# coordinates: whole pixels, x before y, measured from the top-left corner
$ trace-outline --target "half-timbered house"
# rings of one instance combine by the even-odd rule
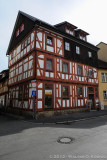
[[[9,71],[7,68],[5,71],[4,69],[1,73],[0,71],[0,108],[7,109],[5,108],[9,106],[8,92],[8,83],[9,75]]]
[[[23,12],[19,11],[7,51],[7,55],[9,55],[9,99],[11,100],[13,108],[19,108],[24,110],[33,111],[33,100],[32,91],[36,91],[36,97],[35,95],[36,103],[36,111],[39,112],[65,110],[67,110],[86,107],[86,103],[87,99],[91,99],[93,103],[92,107],[96,108],[98,104],[98,73],[97,68],[98,64],[97,59],[97,54],[98,48],[95,46],[87,42],[87,37],[88,33],[65,21],[54,26],[42,21]]]

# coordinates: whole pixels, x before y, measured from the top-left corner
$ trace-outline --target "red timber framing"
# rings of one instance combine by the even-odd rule
[[[32,31],[29,35],[25,37],[23,41],[21,41],[21,43],[17,45],[17,47],[10,52],[9,55],[9,67],[10,67],[14,64],[15,64],[19,61],[24,57],[29,54],[33,49],[34,51],[35,37],[35,31]]]
[[[95,106],[93,107],[97,107],[98,103],[98,97],[95,96],[95,88],[99,88],[96,86],[85,85],[77,84],[72,84],[56,82],[48,81],[42,81],[38,80],[37,83],[37,111],[54,110],[59,110],[70,109],[81,108],[86,107],[86,103],[88,98],[89,98],[88,87],[93,87],[94,93],[93,92],[94,96],[94,102]],[[44,103],[45,105],[45,84],[52,84],[53,86],[53,90],[52,88],[53,94],[53,107],[51,108],[47,108],[46,110]],[[69,96],[67,98],[63,98],[62,93],[63,95],[63,86],[66,86],[64,85],[68,86],[69,90]],[[79,87],[82,87],[82,92],[83,96],[80,98],[78,98],[77,92],[77,88]]]
[[[45,31],[42,31],[44,30],[39,28],[37,31],[36,44],[36,49],[42,51],[46,51],[48,53],[60,56],[60,57],[64,57],[64,50],[63,39],[59,36],[56,34],[51,32],[51,33],[47,30],[45,28]],[[47,37],[50,37],[52,40],[52,45],[48,44],[47,41]]]
[[[36,90],[37,95],[36,96],[36,111],[61,110],[68,109],[81,108],[86,107],[86,102],[89,97],[88,87],[93,87],[94,91],[94,103],[96,108],[98,101],[98,97],[95,97],[95,88],[98,88],[98,73],[97,68],[83,64],[71,61],[64,58],[64,42],[62,37],[54,33],[47,30],[48,29],[39,28],[29,34],[10,54],[9,59],[9,98],[12,103],[12,107],[27,110],[33,110],[33,103],[32,90]],[[22,100],[19,100],[19,85],[25,86],[23,85],[28,83],[28,87],[29,93],[28,100],[25,100],[22,96]],[[52,95],[53,102],[52,103],[52,107],[46,108],[45,102],[46,102],[45,98],[47,93],[49,99]],[[69,89],[68,98],[63,98],[62,93],[63,95],[63,86],[67,85]],[[52,62],[52,70],[46,70],[46,60],[51,58]],[[81,98],[78,97],[77,92],[77,87],[82,87],[83,94]],[[63,63],[68,63],[68,73],[63,73]],[[81,65],[83,73],[82,76],[78,75],[78,65]],[[52,88],[46,91],[45,84],[52,84]],[[93,71],[93,76],[91,79],[88,74],[90,69],[94,70]],[[49,42],[47,45],[47,36]],[[23,45],[24,42],[24,47]]]
[[[93,85],[98,85],[98,73],[97,68],[92,67],[87,65],[75,62],[67,60],[64,59],[64,58],[52,55],[47,54],[47,53],[42,52],[37,52],[37,60],[36,58],[37,64],[37,76],[36,74],[37,79],[48,80],[56,81],[61,82],[63,81],[64,82],[84,84]],[[46,68],[46,58],[52,59],[53,63],[53,70],[51,71],[47,71]],[[68,64],[68,73],[64,73],[63,70],[63,62]],[[79,64],[82,68],[83,73],[82,75],[78,75],[78,66]],[[89,77],[88,73],[90,68],[92,69],[93,73],[93,78]]]

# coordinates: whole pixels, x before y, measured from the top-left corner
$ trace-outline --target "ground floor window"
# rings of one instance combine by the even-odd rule
[[[63,98],[69,98],[69,91],[68,86],[63,85],[62,89],[63,93]]]
[[[44,97],[45,101],[45,106],[44,104],[45,108],[52,108],[53,106],[53,84],[47,83],[45,85],[45,93]]]
[[[83,98],[83,88],[81,87],[77,87],[77,94],[78,98]]]
[[[19,88],[19,97],[18,95],[19,99],[20,100],[28,100],[29,94],[29,89],[28,84],[23,84],[25,85],[20,85]]]
[[[103,91],[104,100],[107,100],[107,91]]]

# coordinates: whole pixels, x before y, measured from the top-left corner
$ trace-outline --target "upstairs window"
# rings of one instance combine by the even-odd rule
[[[17,30],[16,33],[16,37],[20,35],[19,34],[24,30],[24,24],[21,24]]]
[[[24,29],[24,25],[23,23],[20,27],[20,34]]]
[[[82,76],[83,75],[82,66],[80,65],[79,64],[77,70],[78,68],[78,76]]]
[[[69,98],[69,90],[68,86],[63,85],[62,92],[63,90],[63,98]]]
[[[83,98],[83,91],[82,87],[77,87],[77,94],[78,98]]]
[[[107,73],[101,73],[102,77],[102,82],[107,82]]]
[[[91,58],[92,56],[92,52],[88,51],[88,57]]]
[[[93,78],[93,69],[89,69],[88,72],[88,76],[91,78]]]
[[[70,43],[69,42],[65,42],[65,50],[70,51]]]
[[[103,91],[104,100],[107,100],[107,91]]]
[[[47,44],[49,45],[53,45],[53,38],[49,36],[47,36]]]
[[[68,73],[68,63],[64,62],[63,63],[63,73]]]
[[[86,36],[81,35],[78,37],[82,40],[86,41]]]
[[[48,58],[46,58],[46,70],[49,71],[53,71],[53,60]]]
[[[69,35],[74,35],[74,32],[72,28],[68,27],[66,27],[66,33],[71,34]]]
[[[17,29],[16,33],[16,37],[20,36],[19,35],[19,29]]]
[[[76,54],[80,54],[80,47],[76,46]]]

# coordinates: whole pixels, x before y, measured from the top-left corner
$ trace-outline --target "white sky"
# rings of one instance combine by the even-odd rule
[[[64,21],[67,21],[81,29],[82,29],[90,34],[88,37],[88,42],[89,42],[95,45],[102,41],[106,43],[107,43],[107,37],[106,33],[107,23],[107,0],[0,0],[0,71],[1,71],[8,68],[8,58],[6,57],[6,53],[11,36],[15,22],[19,10],[20,10],[49,23],[53,25]]]

